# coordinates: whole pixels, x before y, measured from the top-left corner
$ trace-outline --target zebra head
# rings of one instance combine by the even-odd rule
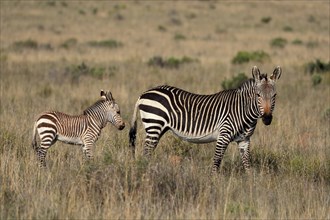
[[[282,71],[281,67],[276,67],[270,77],[267,77],[267,74],[261,74],[259,69],[257,68],[259,67],[254,66],[252,70],[252,74],[254,79],[256,83],[256,95],[258,106],[262,119],[263,123],[266,125],[270,125],[272,121],[272,113],[274,110],[275,106],[275,102],[276,92],[275,85],[276,81],[280,78]]]
[[[110,91],[104,91],[102,89],[100,94],[102,99],[108,103],[110,105],[107,105],[107,120],[114,125],[117,129],[121,130],[124,129],[125,125],[125,124],[120,114],[120,110],[118,105],[115,101]]]

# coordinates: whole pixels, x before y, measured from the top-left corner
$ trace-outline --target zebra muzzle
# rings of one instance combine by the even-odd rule
[[[123,123],[118,126],[117,125],[118,130],[123,130],[125,127],[125,123],[123,121]]]
[[[265,114],[262,116],[262,120],[265,125],[270,125],[272,121],[272,114]]]

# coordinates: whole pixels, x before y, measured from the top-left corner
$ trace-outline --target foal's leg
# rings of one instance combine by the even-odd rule
[[[39,166],[42,167],[46,167],[46,164],[45,159],[47,154],[47,150],[56,142],[56,134],[54,133],[43,133],[45,134],[40,134],[40,146],[36,148],[36,152],[39,162]]]

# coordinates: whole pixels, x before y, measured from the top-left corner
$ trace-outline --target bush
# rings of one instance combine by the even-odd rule
[[[179,34],[175,34],[174,39],[177,40],[186,40],[186,37],[182,34],[181,34],[177,33]]]
[[[314,74],[312,77],[312,82],[313,86],[316,86],[320,84],[322,80],[322,77],[318,74]]]
[[[159,25],[158,28],[159,31],[166,32],[167,30],[167,28],[161,25]]]
[[[318,59],[315,60],[317,61],[307,63],[305,66],[305,72],[310,74],[319,73],[323,73],[330,72],[330,61],[327,63],[322,61]]]
[[[261,22],[266,24],[270,22],[272,18],[268,16],[269,17],[263,17],[261,20]]]
[[[13,44],[15,45],[13,45],[15,49],[37,49],[38,47],[38,43],[36,41],[29,39],[28,40],[22,41],[18,41]]]
[[[283,31],[288,32],[292,32],[293,30],[294,29],[290,26],[284,26],[283,29]]]
[[[297,45],[302,45],[303,44],[302,40],[298,39],[296,39],[292,41],[292,44]]]
[[[225,79],[221,84],[222,88],[226,90],[231,89],[235,89],[239,87],[243,82],[245,82],[248,78],[244,73],[240,73],[236,76],[232,77],[232,79],[227,79],[229,80]]]
[[[109,72],[105,67],[91,67],[87,66],[84,62],[79,65],[75,66],[75,65],[66,68],[66,71],[69,75],[71,79],[71,83],[74,84],[78,84],[81,76],[90,76],[97,79],[102,79],[106,76],[113,74],[117,69],[114,67],[113,66],[108,68]]]
[[[270,57],[266,52],[262,51],[255,51],[251,52],[243,51],[239,51],[236,56],[232,59],[232,63],[235,64],[240,64],[252,61],[262,62],[266,60],[270,59]]]
[[[166,58],[168,59],[163,59],[163,58],[159,56],[155,56],[150,59],[149,58],[148,65],[151,66],[155,66],[163,68],[178,68],[182,65],[188,63],[196,62],[199,60],[188,57],[185,56],[180,59],[181,58],[172,57]]]
[[[270,43],[272,47],[276,47],[283,48],[286,46],[287,42],[287,40],[283,38],[279,37],[277,38],[272,39],[271,43]]]
[[[77,43],[77,39],[75,38],[70,38],[68,39],[61,44],[60,47],[67,49],[68,49],[76,45]]]
[[[88,42],[89,45],[94,47],[98,47],[113,48],[118,48],[123,46],[123,43],[120,42],[115,40],[109,39],[110,40],[96,41],[92,41]]]

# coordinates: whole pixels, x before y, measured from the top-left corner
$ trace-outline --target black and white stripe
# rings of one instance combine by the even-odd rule
[[[270,125],[272,118],[272,113],[274,109],[276,92],[275,87],[275,81],[281,76],[281,68],[277,67],[269,78],[266,74],[261,74],[257,67],[253,67],[252,72],[253,78],[243,83],[238,89],[226,90],[210,95],[200,95],[191,93],[178,88],[164,85],[148,90],[142,94],[136,103],[129,135],[130,137],[130,146],[135,154],[136,125],[137,113],[138,109],[146,132],[146,137],[144,145],[144,154],[149,155],[154,150],[163,134],[167,131],[170,130],[182,139],[189,142],[198,143],[217,142],[214,157],[213,171],[219,170],[220,164],[228,144],[233,141],[237,142],[239,146],[243,164],[246,169],[249,169],[250,165],[249,161],[250,157],[249,152],[250,138],[254,131],[257,123],[257,118],[262,118],[265,124]]]
[[[73,116],[63,113],[55,111],[51,111],[40,114],[34,125],[32,145],[36,151],[41,167],[45,166],[45,159],[48,148],[54,144],[58,140],[70,144],[83,145],[83,151],[87,158],[92,158],[93,156],[91,149],[101,133],[101,131],[106,125],[108,121],[121,131],[125,126],[123,120],[120,115],[119,107],[113,98],[111,92],[101,90],[101,99],[84,111],[82,115]],[[37,142],[37,133],[40,140],[39,146]]]

